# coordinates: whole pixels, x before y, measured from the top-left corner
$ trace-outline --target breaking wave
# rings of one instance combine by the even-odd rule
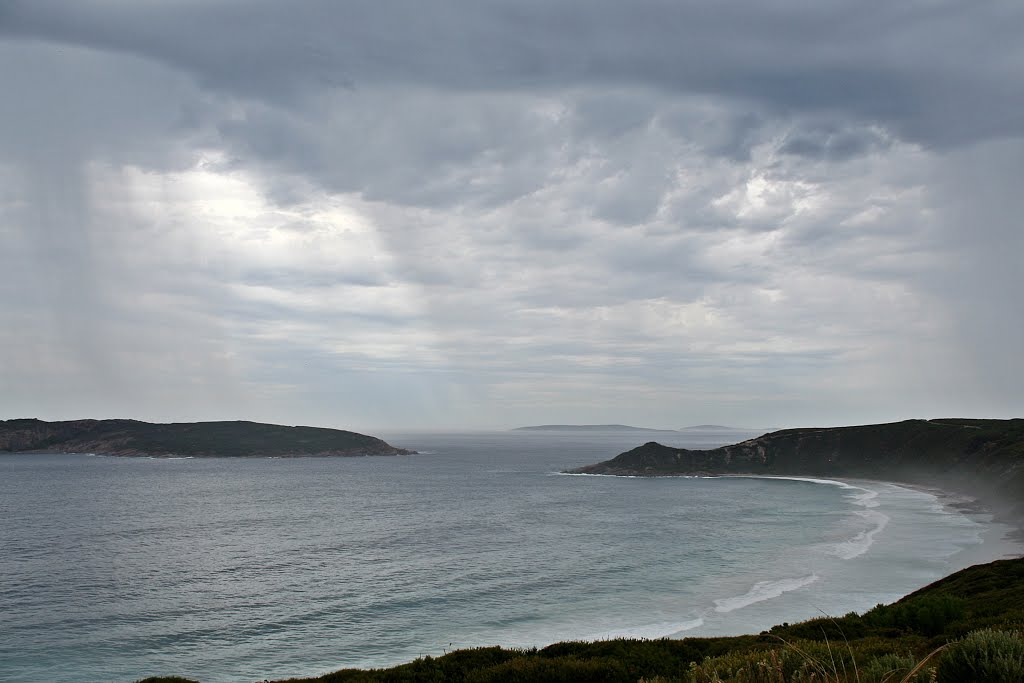
[[[875,536],[884,530],[890,520],[889,516],[874,509],[880,505],[877,499],[880,492],[842,481],[803,477],[766,476],[754,478],[780,479],[807,482],[835,486],[846,491],[857,492],[846,496],[852,504],[866,509],[853,513],[868,522],[869,528],[860,532],[848,539],[835,544],[830,549],[830,553],[844,560],[852,559],[866,553],[875,541]]]
[[[757,582],[748,592],[740,596],[715,600],[715,612],[726,613],[749,606],[756,603],[776,598],[787,592],[797,590],[813,583],[820,578],[816,573],[807,576],[770,581]]]
[[[832,549],[833,554],[845,560],[851,559],[867,552],[874,541],[875,536],[886,527],[890,519],[888,515],[873,510],[857,511],[855,514],[865,519],[872,525],[870,529],[858,533],[853,537],[845,541],[835,544]]]

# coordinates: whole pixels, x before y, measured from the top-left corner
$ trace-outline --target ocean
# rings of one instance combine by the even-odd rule
[[[130,682],[146,676],[175,674],[215,683],[315,675],[345,667],[379,667],[475,646],[537,647],[562,640],[632,637],[654,638],[758,632],[777,623],[862,610],[888,602],[965,566],[1018,552],[999,523],[948,508],[932,493],[876,482],[749,478],[628,478],[558,474],[563,470],[608,459],[647,440],[704,449],[754,434],[690,431],[675,433],[574,432],[380,433],[393,445],[415,449],[421,454],[395,457],[262,459],[160,459],[57,455],[0,455],[0,682],[41,683],[80,681]]]

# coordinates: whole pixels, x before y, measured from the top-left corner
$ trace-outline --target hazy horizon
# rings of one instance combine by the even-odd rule
[[[519,431],[553,432],[564,431],[602,431],[627,433],[634,432],[655,432],[684,434],[689,431],[698,432],[719,432],[768,433],[790,429],[813,428],[835,428],[900,422],[905,420],[887,420],[876,423],[809,424],[797,424],[777,426],[723,425],[712,424],[690,425],[678,427],[664,426],[631,425],[620,423],[596,424],[567,424],[559,423],[532,425],[494,426],[481,426],[471,427],[443,424],[420,427],[393,425],[378,428],[362,429],[357,426],[344,426],[320,424],[305,422],[286,423],[282,422],[269,423],[290,426],[342,429],[371,435],[436,434],[512,432]],[[102,416],[84,415],[66,420],[89,419],[97,420],[118,419],[140,419],[121,416]],[[937,420],[948,419],[991,419],[984,416],[952,416],[936,417],[911,418],[912,419]],[[168,423],[177,422],[188,423],[221,421],[210,419],[190,420],[142,420],[154,423]],[[0,417],[0,420],[25,419],[42,419],[35,416],[19,416]],[[224,421],[243,421],[256,422],[246,418],[233,418]]]
[[[781,3],[543,2],[328,3],[41,0],[0,6],[0,418],[132,418],[155,422],[239,419],[342,428],[370,434],[397,430],[502,429],[543,424],[840,426],[937,417],[1024,416],[1024,321],[1017,298],[1024,289],[1024,192],[1024,5],[1017,3],[803,1]]]

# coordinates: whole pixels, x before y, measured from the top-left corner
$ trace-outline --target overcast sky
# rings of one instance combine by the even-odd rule
[[[288,0],[0,0],[0,418],[131,417],[155,421],[241,419],[378,431],[425,428],[501,428],[540,423],[623,423],[672,429],[701,422],[758,427],[855,424],[919,417],[1024,417],[1024,4],[1017,0],[749,0]]]

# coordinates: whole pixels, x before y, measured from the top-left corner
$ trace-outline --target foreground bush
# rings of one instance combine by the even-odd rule
[[[976,681],[988,683],[1019,683],[1024,680],[1024,639],[1020,632],[983,629],[969,633],[964,639],[955,643],[942,655],[938,670],[938,683],[960,683],[968,681]]]
[[[909,654],[903,655],[892,653],[877,655],[872,653],[872,649],[846,643],[827,644],[805,641],[787,643],[781,648],[757,652],[735,653],[708,659],[701,663],[692,665],[685,680],[691,683],[930,683],[932,671],[927,662],[919,666],[919,659]],[[669,683],[670,679],[662,678],[659,683]]]

